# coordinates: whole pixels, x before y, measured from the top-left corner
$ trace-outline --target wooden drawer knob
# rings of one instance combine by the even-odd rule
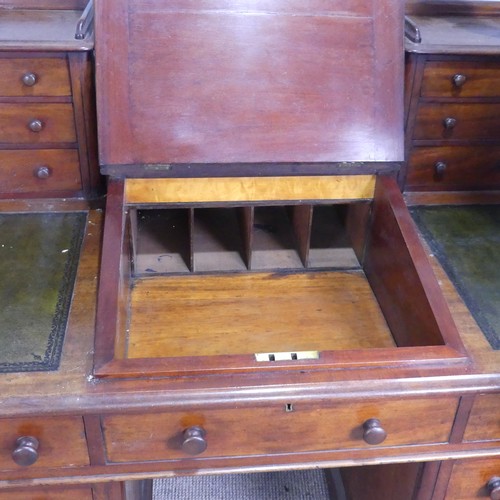
[[[491,500],[500,500],[500,477],[495,476],[490,479],[487,484],[487,489]]]
[[[453,83],[454,86],[458,88],[462,87],[465,83],[467,79],[467,78],[464,74],[460,74],[458,73],[454,75],[452,79]]]
[[[457,120],[455,118],[451,117],[447,117],[443,120],[443,124],[445,128],[445,129],[449,130],[453,129],[456,125],[457,124]]]
[[[50,168],[46,166],[40,166],[35,169],[35,176],[40,179],[46,179],[51,176],[51,172],[52,173]]]
[[[43,124],[42,121],[38,119],[34,119],[28,124],[28,128],[33,132],[39,133],[43,128]]]
[[[444,176],[445,172],[447,168],[447,164],[446,163],[442,161],[437,161],[439,162],[436,162],[434,167],[435,169],[435,176],[437,180],[441,180]]]
[[[371,418],[363,423],[363,439],[367,444],[374,445],[382,443],[387,437],[387,433],[382,426],[381,422],[375,418]]]
[[[197,455],[202,453],[206,450],[207,446],[207,442],[205,438],[206,433],[204,429],[198,426],[193,426],[188,428],[183,432],[183,436],[182,449],[186,454],[191,455]]]
[[[21,436],[16,441],[16,446],[12,453],[12,458],[17,465],[24,466],[29,466],[33,464],[37,461],[39,456],[38,452],[39,442],[35,437],[29,436]]]
[[[25,86],[30,87],[34,86],[37,83],[38,79],[36,74],[31,72],[27,72],[29,73],[24,74],[22,78],[22,82]]]

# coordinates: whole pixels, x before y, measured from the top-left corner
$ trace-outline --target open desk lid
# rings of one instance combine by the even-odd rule
[[[141,175],[141,170],[157,164],[159,170],[178,164],[233,164],[379,162],[395,162],[403,160],[403,2],[394,0],[96,0],[96,69],[100,160],[104,173]]]

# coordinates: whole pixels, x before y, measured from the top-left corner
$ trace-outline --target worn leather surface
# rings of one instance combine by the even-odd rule
[[[475,205],[473,206],[424,206],[411,208],[411,212],[425,239],[452,281],[494,350],[500,349],[500,205]]]
[[[86,219],[85,212],[69,213],[40,213],[0,214],[0,372],[55,370],[59,364],[63,342]]]

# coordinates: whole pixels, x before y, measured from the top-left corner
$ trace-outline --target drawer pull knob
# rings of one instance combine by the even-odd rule
[[[29,73],[24,74],[22,78],[22,82],[25,86],[30,87],[34,86],[37,82],[38,80],[37,75],[31,72],[27,72]]]
[[[437,180],[441,180],[443,177],[447,168],[447,164],[446,163],[442,161],[438,161],[435,165],[435,176]]]
[[[387,433],[382,426],[381,422],[375,418],[371,418],[363,423],[363,439],[367,444],[374,445],[382,443],[387,437]]]
[[[198,426],[193,426],[188,428],[183,432],[183,436],[182,449],[186,454],[191,455],[197,455],[202,453],[206,450],[207,446],[207,442],[205,438],[206,433],[204,429]]]
[[[458,88],[462,87],[465,83],[467,79],[468,78],[464,75],[458,73],[454,75],[452,79],[454,86]]]
[[[487,484],[487,489],[491,500],[500,500],[500,477],[495,476],[490,479]]]
[[[37,133],[41,131],[43,129],[43,125],[42,121],[38,119],[33,119],[28,125],[29,129],[33,132]]]
[[[39,456],[38,452],[39,442],[35,437],[29,436],[21,436],[16,441],[16,446],[12,453],[12,458],[17,465],[24,466],[29,466],[33,464],[37,461]]]
[[[40,179],[47,179],[51,174],[52,173],[50,168],[47,166],[41,166],[35,169],[35,176]]]
[[[457,124],[457,120],[454,118],[450,117],[446,117],[443,121],[443,122],[445,129],[449,130],[453,129],[456,125]]]

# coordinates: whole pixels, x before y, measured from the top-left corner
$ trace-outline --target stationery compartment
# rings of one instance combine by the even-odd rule
[[[271,200],[252,179],[197,179],[201,186],[205,183],[204,202],[196,191],[178,191],[178,179],[149,180],[141,192],[141,179],[111,182],[108,198],[96,342],[96,374],[106,376],[168,375],[249,370],[299,369],[308,366],[319,368],[404,367],[405,363],[433,367],[465,366],[467,360],[454,325],[394,179],[353,176],[314,179],[323,189],[309,191],[305,178],[267,178],[265,183],[279,193]],[[227,187],[232,196],[220,195]]]

